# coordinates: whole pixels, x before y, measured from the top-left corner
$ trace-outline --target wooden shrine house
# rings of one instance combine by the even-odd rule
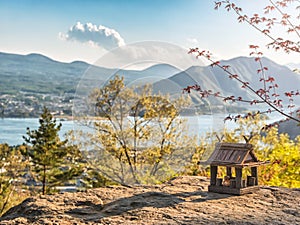
[[[259,189],[258,182],[258,174],[257,170],[258,166],[262,165],[267,163],[258,160],[253,151],[253,146],[248,143],[217,143],[214,151],[209,158],[206,163],[210,164],[210,184],[208,187],[208,191],[211,192],[224,193],[229,194],[240,195],[257,191]],[[223,178],[217,178],[219,165],[226,167],[226,176]],[[243,168],[249,167],[252,175],[248,175],[246,179],[243,179]],[[232,168],[236,169],[235,170],[235,178],[232,174]]]

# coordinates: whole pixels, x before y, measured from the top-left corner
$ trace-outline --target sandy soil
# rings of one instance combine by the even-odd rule
[[[291,189],[272,187],[261,187],[258,192],[241,196],[234,196],[207,192],[208,179],[203,177],[195,177],[186,176],[179,177],[164,184],[153,186],[136,186],[131,188],[116,186],[89,190],[85,192],[59,194],[29,198],[19,205],[8,211],[0,220],[0,225],[17,224],[46,224],[51,225],[112,224],[138,224],[140,225],[159,224],[245,224],[249,225],[254,224],[275,224],[287,225],[291,224],[295,225],[300,224],[300,189]]]

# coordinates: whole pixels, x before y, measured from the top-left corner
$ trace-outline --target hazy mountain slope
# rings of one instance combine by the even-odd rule
[[[224,95],[229,96],[233,95],[237,97],[241,96],[244,99],[253,99],[254,94],[242,88],[241,89],[241,84],[233,80],[229,79],[227,74],[221,68],[208,66],[206,67],[190,67],[187,71],[179,73],[165,80],[160,81],[155,84],[157,89],[170,86],[171,83],[173,87],[177,86],[176,87],[178,91],[190,85],[198,84],[204,90],[211,90],[214,92],[220,91]],[[263,66],[269,68],[266,72],[266,78],[270,77],[274,77],[279,87],[278,92],[283,100],[287,100],[284,94],[287,91],[300,89],[300,75],[291,71],[288,67],[280,65],[266,58],[262,59]],[[259,65],[253,58],[245,57],[239,57],[225,61],[221,61],[221,65],[230,65],[230,71],[234,74],[238,74],[243,81],[250,83],[252,87],[256,90],[263,87],[263,83],[259,81],[261,76],[257,72]],[[299,97],[294,99],[297,104],[300,104],[300,99]],[[175,92],[175,87],[171,89]]]
[[[285,66],[289,67],[291,70],[296,70],[294,69],[300,70],[300,63],[296,64],[297,63],[290,63]]]
[[[267,67],[268,69],[266,72],[266,78],[271,77],[275,77],[275,83],[279,85],[278,92],[284,100],[285,99],[284,94],[286,91],[295,90],[299,89],[300,85],[300,75],[291,71],[288,67],[280,65],[274,62],[267,58],[262,58],[262,63],[263,67]],[[263,87],[263,83],[259,81],[261,74],[256,73],[259,68],[260,70],[259,63],[255,62],[254,58],[243,57],[239,57],[226,61],[221,62],[224,65],[231,65],[230,69],[234,74],[238,74],[242,80],[250,82],[253,88],[256,90]],[[226,75],[226,81],[223,77],[224,73],[220,68],[215,68],[216,79],[222,84],[222,89],[229,92],[234,92],[234,90],[238,89],[241,85],[236,82],[231,82],[232,85],[227,85],[229,80]],[[297,102],[299,103],[300,98]]]
[[[28,92],[49,93],[57,94],[69,92],[74,94],[77,88],[77,93],[87,94],[92,88],[101,86],[105,82],[111,77],[117,74],[125,77],[125,80],[128,85],[135,85],[139,83],[151,82],[155,82],[154,87],[156,92],[168,93],[177,95],[182,93],[182,89],[190,85],[198,84],[204,89],[219,91],[225,95],[231,95],[240,96],[250,99],[252,94],[240,88],[242,85],[229,79],[227,74],[219,68],[210,66],[204,67],[191,67],[185,71],[181,71],[174,67],[164,64],[155,65],[144,70],[140,71],[136,70],[110,69],[92,66],[84,62],[62,63],[51,59],[45,56],[37,54],[20,55],[4,53],[0,53],[0,93]],[[291,90],[298,90],[300,82],[300,75],[291,71],[288,67],[280,65],[266,58],[262,58],[263,66],[267,67],[266,76],[274,76],[280,88],[279,94],[285,99],[284,92]],[[239,74],[242,80],[251,82],[255,90],[262,86],[257,71],[259,65],[253,58],[245,57],[238,57],[233,59],[220,62],[224,65],[231,65],[230,70],[234,73]],[[199,96],[192,96],[200,101]],[[219,101],[215,100],[209,100],[213,103]],[[300,102],[298,97],[296,103]]]
[[[1,93],[9,93],[21,91],[29,92],[50,93],[70,92],[74,92],[79,79],[83,73],[88,67],[89,65],[83,62],[65,63],[58,62],[39,54],[20,55],[4,53],[0,53],[0,77],[1,81],[0,86]]]
[[[161,79],[169,77],[180,71],[176,68],[165,64],[161,64],[153,66],[141,71],[135,70],[109,69],[90,65],[84,62],[78,61],[70,63],[64,63],[53,60],[45,56],[38,54],[21,55],[5,53],[0,53],[0,77],[1,81],[0,86],[0,94],[6,93],[19,92],[17,91],[29,92],[50,93],[57,94],[63,92],[74,92],[78,86],[85,90],[78,90],[79,92],[91,90],[91,88],[98,87],[101,85],[111,77],[117,75],[125,77],[125,81],[127,84],[131,84],[136,80],[150,79],[154,77],[157,79]]]

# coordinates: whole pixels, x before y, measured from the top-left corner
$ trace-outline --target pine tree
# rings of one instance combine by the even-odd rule
[[[60,140],[59,133],[62,125],[60,122],[58,125],[52,115],[46,107],[44,107],[43,112],[39,120],[40,127],[36,130],[30,130],[30,128],[27,128],[27,137],[23,136],[24,140],[31,146],[26,150],[26,154],[30,159],[34,167],[34,169],[37,174],[37,178],[42,184],[42,193],[46,195],[48,185],[54,186],[61,182],[66,181],[77,175],[80,171],[80,166],[74,162],[75,159],[80,157],[80,152],[76,147],[72,146],[67,146],[68,139]]]

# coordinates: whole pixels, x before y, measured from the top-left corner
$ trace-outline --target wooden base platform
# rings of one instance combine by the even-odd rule
[[[243,188],[237,189],[239,188],[233,188],[225,186],[216,186],[210,185],[208,186],[208,190],[209,192],[222,193],[226,194],[241,195],[251,193],[253,193],[259,190],[259,186],[251,186]]]

